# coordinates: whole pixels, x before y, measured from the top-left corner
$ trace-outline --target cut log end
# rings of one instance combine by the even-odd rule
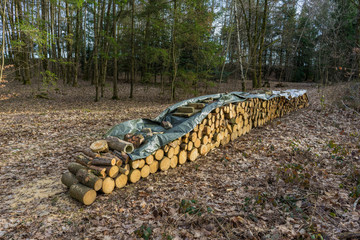
[[[154,156],[156,160],[161,160],[164,156],[164,150],[162,149],[158,149],[155,153],[155,154]]]
[[[139,181],[141,177],[141,173],[140,170],[136,169],[134,169],[130,171],[129,176],[129,180],[131,183],[135,183]]]
[[[116,176],[115,183],[116,187],[119,188],[124,188],[122,187],[126,186],[128,180],[128,176],[124,174],[119,175],[117,178]]]
[[[103,181],[102,188],[102,192],[106,194],[108,194],[112,192],[114,190],[115,186],[115,182],[112,178],[108,177],[106,177]]]
[[[161,171],[165,171],[169,169],[170,167],[170,162],[171,162],[169,158],[168,157],[164,157],[160,162],[159,167]]]
[[[187,152],[184,150],[179,153],[178,161],[180,165],[184,164],[186,162],[187,158]]]
[[[91,204],[95,201],[96,197],[96,191],[79,183],[77,184],[73,184],[70,188],[69,193],[71,197],[77,200],[85,205],[89,205]]]
[[[150,173],[150,166],[148,165],[146,165],[142,167],[141,170],[141,177],[144,178],[148,177]]]
[[[152,173],[152,174],[157,172],[159,168],[159,162],[156,160],[154,160],[152,164],[148,165],[150,166],[150,173]]]
[[[98,153],[99,152],[107,152],[108,150],[108,144],[106,140],[99,140],[94,142],[90,145],[90,149],[94,152]]]

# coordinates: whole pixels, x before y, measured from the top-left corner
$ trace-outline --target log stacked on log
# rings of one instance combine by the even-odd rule
[[[204,118],[192,131],[160,148],[150,155],[143,159],[131,160],[127,153],[132,152],[136,143],[132,143],[113,137],[92,143],[89,149],[82,149],[74,161],[68,165],[68,171],[64,173],[61,180],[63,184],[68,187],[70,196],[84,204],[88,205],[94,202],[98,191],[109,195],[116,188],[123,188],[129,182],[134,183],[138,182],[141,178],[145,178],[158,171],[166,171],[179,165],[183,165],[186,161],[194,161],[200,156],[204,156],[214,148],[224,145],[247,133],[254,127],[262,126],[266,123],[276,118],[281,117],[290,112],[308,106],[308,99],[306,94],[289,100],[284,97],[276,97],[269,100],[264,100],[256,98],[251,99],[241,102],[229,104],[215,109]],[[205,107],[205,103],[192,103],[187,106],[177,109],[184,113],[188,112],[194,114],[197,110]],[[134,137],[131,141],[138,138]]]

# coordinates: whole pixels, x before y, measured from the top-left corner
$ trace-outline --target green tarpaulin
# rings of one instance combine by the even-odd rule
[[[273,91],[270,93],[257,93],[235,92],[202,96],[182,101],[175,104],[169,107],[153,120],[147,119],[140,119],[130,120],[119,124],[111,128],[104,136],[115,136],[121,139],[128,133],[138,134],[143,134],[145,138],[145,142],[137,149],[129,155],[132,160],[144,158],[148,156],[158,149],[166,144],[183,136],[194,129],[196,125],[200,123],[210,112],[216,108],[232,103],[245,101],[246,99],[253,98],[257,98],[267,100],[277,97],[283,96],[289,99],[300,96],[306,93],[306,90],[294,90],[279,91]],[[212,103],[209,103],[199,112],[188,118],[175,116],[172,115],[178,107],[187,105],[189,103],[194,103],[203,101],[207,99],[213,99]],[[161,134],[155,134],[151,137],[147,137],[140,131],[144,128],[150,128],[154,132],[164,132]],[[161,126],[161,121],[167,121],[171,123],[173,127],[167,130]]]

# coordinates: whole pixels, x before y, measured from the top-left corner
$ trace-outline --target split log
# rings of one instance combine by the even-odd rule
[[[109,150],[107,141],[105,140],[99,140],[94,142],[90,145],[90,149],[94,152],[98,152],[96,153],[103,152],[107,152]]]
[[[170,167],[170,159],[168,157],[164,157],[163,159],[159,161],[159,167],[161,171],[165,171],[169,169]]]
[[[130,171],[129,176],[129,181],[133,183],[135,183],[139,181],[141,177],[141,173],[140,170],[136,169],[134,169]]]
[[[166,156],[169,158],[172,158],[174,156],[175,152],[175,148],[171,147],[170,147],[167,153],[166,152]]]
[[[85,205],[89,205],[93,203],[95,201],[96,197],[96,192],[95,190],[83,185],[79,183],[71,185],[69,192],[70,196],[75,199],[84,204]]]
[[[144,159],[137,160],[139,161],[139,168],[143,168],[145,166],[146,162]]]
[[[140,161],[138,160],[131,160],[130,163],[131,168],[134,169],[138,169],[140,164]]]
[[[187,153],[184,149],[183,151],[180,151],[178,159],[179,164],[181,165],[185,163],[187,159]]]
[[[122,188],[126,185],[128,180],[128,176],[124,174],[121,174],[115,178],[115,184],[117,188]]]
[[[154,154],[156,160],[161,160],[164,156],[164,150],[163,149],[159,149],[155,152],[155,156]]]
[[[196,139],[196,141],[194,142],[194,146],[195,148],[199,148],[201,145],[201,139],[200,138]]]
[[[78,181],[75,175],[68,171],[64,173],[63,174],[61,180],[61,182],[69,188],[71,187],[71,185],[79,183],[78,182]]]
[[[177,156],[173,156],[170,160],[170,166],[171,168],[175,168],[178,164],[178,157]]]
[[[204,145],[201,145],[200,150],[200,155],[205,155],[208,151],[207,145],[206,144],[202,144]]]
[[[174,155],[178,155],[180,151],[180,145],[177,145],[174,149]]]
[[[122,140],[116,137],[110,136],[106,138],[107,143],[111,149],[121,152],[130,153],[134,151],[134,147],[132,143]]]
[[[195,148],[190,152],[188,154],[188,159],[191,161],[195,161],[197,159],[198,155],[199,155],[198,150],[199,149]]]
[[[124,167],[125,171],[126,170],[124,174],[127,175],[129,175],[131,169],[130,164],[126,164]]]
[[[145,165],[141,168],[140,173],[142,178],[145,178],[149,176],[150,172],[150,167],[149,165]]]
[[[157,172],[159,168],[159,162],[156,160],[155,160],[149,165],[150,167],[150,173],[152,173],[152,174]]]
[[[147,156],[145,160],[146,164],[151,165],[154,160],[154,156],[152,155],[148,155],[150,156]]]
[[[114,189],[115,187],[115,183],[114,179],[111,178],[111,177],[107,177],[103,180],[102,189],[101,187],[102,192],[106,194],[110,194]]]
[[[82,184],[95,190],[96,191],[100,190],[102,187],[103,180],[94,175],[95,174],[90,173],[84,169],[79,169],[77,172],[76,177],[78,181]]]

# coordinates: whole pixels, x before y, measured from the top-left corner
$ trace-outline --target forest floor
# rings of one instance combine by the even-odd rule
[[[73,161],[76,146],[87,147],[91,142],[100,138],[111,127],[126,120],[137,118],[153,118],[171,104],[167,102],[168,97],[157,88],[136,86],[135,99],[128,99],[128,84],[119,84],[123,95],[119,101],[110,100],[111,87],[107,87],[106,97],[99,102],[93,102],[94,89],[87,82],[81,82],[81,89],[60,85],[45,99],[36,98],[37,85],[25,86],[7,76],[0,86],[0,239],[134,239],[144,237],[151,231],[151,238],[158,239],[337,239],[341,233],[359,232],[360,226],[360,118],[359,113],[339,104],[349,84],[317,88],[317,84],[305,83],[286,83],[285,88],[307,89],[310,106],[255,129],[225,146],[216,149],[194,162],[189,162],[177,168],[151,175],[135,184],[131,184],[108,195],[100,195],[92,205],[85,206],[70,198],[60,179],[69,162]],[[198,214],[183,214],[180,210],[182,200],[194,200],[193,206]],[[240,89],[229,82],[209,91],[232,91]]]

